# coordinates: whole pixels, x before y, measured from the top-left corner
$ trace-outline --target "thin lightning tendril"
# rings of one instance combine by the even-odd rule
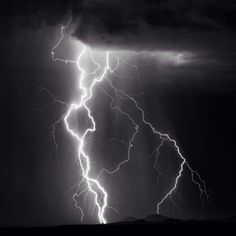
[[[52,48],[51,53],[51,59],[56,62],[58,61],[60,62],[67,63],[65,64],[70,63],[74,64],[77,62],[74,60],[63,59],[61,58],[55,57],[55,51],[59,46],[63,40],[64,38],[64,31],[70,26],[72,19],[73,18],[71,18],[66,25],[61,26],[61,31],[60,29],[61,34],[59,39],[55,46]]]
[[[161,140],[160,144],[157,146],[151,154],[150,157],[152,157],[155,153],[155,160],[153,166],[153,167],[156,171],[158,173],[157,177],[157,181],[156,186],[159,184],[159,180],[161,175],[162,175],[161,171],[158,169],[160,168],[159,161],[160,150],[163,146],[164,144],[164,140]]]
[[[53,94],[47,89],[43,87],[38,87],[41,93],[42,92],[46,93],[51,99],[51,102],[45,105],[44,107],[40,108],[31,108],[34,110],[45,111],[50,107],[56,104],[59,104],[67,107],[68,109],[69,105],[67,103],[61,100],[60,100]],[[52,124],[47,128],[51,129],[51,134],[53,142],[55,148],[55,152],[57,153],[58,145],[56,141],[56,136],[55,134],[56,130],[56,126],[63,120],[64,116],[65,115],[62,115]]]
[[[135,107],[135,108],[141,115],[141,121],[143,125],[149,127],[154,135],[158,135],[161,140],[160,144],[155,148],[155,161],[153,165],[160,177],[161,173],[158,166],[158,161],[161,147],[166,143],[175,150],[181,160],[180,168],[176,177],[174,184],[171,188],[157,204],[157,214],[160,214],[160,206],[169,198],[177,208],[178,207],[173,200],[172,195],[177,189],[180,179],[185,167],[190,171],[192,182],[197,185],[200,192],[201,200],[203,194],[208,201],[209,197],[204,180],[201,177],[197,171],[193,170],[182,154],[176,141],[167,134],[156,130],[152,124],[148,121],[146,119],[144,111],[137,102],[134,97],[128,94],[124,91],[115,87],[112,82],[108,77],[108,73],[109,73],[121,78],[115,71],[119,69],[121,58],[116,57],[117,62],[113,70],[111,69],[109,59],[110,51],[105,52],[106,63],[104,68],[95,60],[90,49],[84,45],[82,50],[79,55],[77,60],[69,60],[55,57],[55,52],[63,40],[64,36],[64,30],[69,27],[71,20],[70,20],[67,25],[61,27],[61,33],[60,38],[56,45],[52,48],[51,53],[52,60],[67,63],[71,63],[76,64],[80,74],[78,87],[82,94],[78,102],[70,104],[67,112],[63,117],[66,129],[71,136],[74,137],[78,145],[77,158],[78,156],[78,162],[82,172],[82,179],[76,191],[73,196],[75,202],[75,206],[81,211],[81,221],[83,220],[84,214],[83,209],[78,204],[76,199],[85,193],[85,199],[88,195],[92,194],[94,198],[94,205],[92,213],[97,206],[97,213],[98,219],[100,223],[107,223],[105,216],[106,209],[110,208],[117,212],[119,212],[116,209],[108,205],[108,194],[99,181],[99,177],[103,174],[114,174],[118,172],[122,166],[130,160],[131,156],[131,151],[134,146],[134,142],[139,130],[140,125],[135,120],[129,113],[124,111],[118,106],[114,106],[114,97],[105,89],[98,85],[99,83],[105,80],[110,87],[120,99],[131,102]],[[128,148],[127,153],[127,158],[119,163],[116,168],[112,170],[102,169],[96,178],[91,178],[90,173],[91,168],[89,155],[85,151],[85,141],[88,134],[96,131],[96,123],[87,104],[93,97],[93,90],[96,85],[111,100],[110,105],[111,109],[116,111],[127,117],[128,119],[134,127],[134,131],[127,143]],[[73,112],[78,112],[82,109],[85,109],[87,113],[88,117],[92,124],[92,127],[88,128],[82,133],[77,132],[71,128],[69,120]],[[88,52],[91,60],[97,68],[92,72],[87,73],[85,69],[81,65],[82,57]],[[93,75],[92,83],[88,85],[86,83],[86,77],[89,75]],[[86,188],[79,192],[80,186],[84,183],[86,183]],[[96,76],[97,72],[102,69],[102,73],[100,76]],[[54,126],[53,134],[55,139],[55,128]],[[54,98],[54,102],[59,101]]]

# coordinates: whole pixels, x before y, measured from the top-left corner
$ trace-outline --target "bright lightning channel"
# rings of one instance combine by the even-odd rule
[[[91,177],[90,176],[90,169],[91,169],[89,156],[86,153],[84,149],[85,144],[85,140],[88,134],[96,130],[96,124],[91,112],[90,108],[87,106],[87,102],[92,98],[93,94],[93,89],[97,82],[101,82],[104,78],[108,69],[109,65],[109,52],[106,52],[106,65],[101,76],[95,77],[92,83],[87,87],[84,82],[87,75],[85,69],[81,65],[81,61],[86,52],[89,50],[87,46],[83,45],[83,49],[79,55],[77,61],[71,60],[66,60],[59,58],[55,57],[55,51],[58,47],[62,41],[64,36],[64,30],[70,26],[71,19],[66,26],[61,26],[61,36],[59,40],[56,45],[52,48],[51,52],[51,56],[53,61],[58,61],[66,63],[76,63],[77,67],[80,72],[79,85],[79,90],[83,92],[78,103],[71,103],[67,112],[64,117],[64,122],[67,130],[76,140],[78,144],[78,148],[77,155],[80,167],[82,171],[83,181],[85,180],[89,191],[91,193],[94,195],[94,202],[97,207],[98,211],[98,218],[100,223],[106,223],[105,214],[106,207],[108,206],[107,201],[107,193],[104,188],[99,182],[99,181]],[[85,108],[88,114],[88,117],[92,123],[92,127],[88,128],[81,134],[72,129],[69,122],[72,112],[79,111],[84,108]],[[82,208],[79,207],[76,201],[76,205],[81,211],[81,221],[84,215]],[[74,201],[76,196],[78,196],[77,191],[73,197]],[[101,201],[98,194],[102,195],[102,201]],[[93,74],[95,75],[96,70]]]
[[[96,77],[96,73],[102,68],[100,64],[96,62],[92,55],[91,51],[85,44],[79,55],[77,60],[69,60],[55,57],[55,52],[63,40],[64,36],[64,31],[70,26],[71,20],[70,20],[67,25],[61,27],[61,34],[59,40],[51,51],[51,57],[53,61],[57,61],[65,63],[71,63],[76,64],[80,74],[78,87],[82,94],[78,102],[68,105],[69,108],[63,118],[66,129],[71,136],[74,137],[78,144],[77,154],[79,165],[81,169],[83,178],[79,184],[77,189],[77,191],[85,180],[87,187],[79,193],[76,191],[73,197],[76,207],[80,209],[81,213],[81,222],[84,216],[83,210],[77,203],[76,198],[86,192],[86,196],[89,193],[93,194],[94,198],[94,209],[96,205],[98,210],[97,214],[99,222],[105,224],[107,223],[105,213],[107,208],[111,208],[117,211],[116,209],[108,206],[108,194],[99,181],[100,176],[105,173],[110,174],[114,174],[120,170],[121,166],[128,162],[131,157],[131,150],[134,146],[133,143],[139,131],[139,125],[129,113],[124,111],[119,107],[114,105],[114,99],[112,95],[98,85],[98,86],[111,100],[111,109],[119,112],[127,117],[134,127],[134,131],[130,139],[127,144],[128,148],[127,158],[119,163],[115,169],[113,170],[102,169],[97,178],[90,177],[90,169],[91,171],[90,159],[84,148],[86,138],[88,134],[96,131],[96,123],[87,104],[88,101],[92,99],[93,95],[93,88],[97,84],[105,79],[110,87],[114,90],[115,94],[125,101],[130,101],[141,114],[143,124],[149,127],[154,134],[160,136],[161,142],[157,147],[155,151],[156,153],[156,157],[154,165],[153,165],[160,175],[157,165],[161,147],[163,146],[166,141],[177,153],[181,161],[180,168],[176,177],[174,185],[172,187],[157,204],[157,214],[160,214],[160,207],[168,197],[176,206],[172,198],[173,192],[177,190],[177,187],[185,167],[190,171],[192,182],[198,186],[200,193],[200,198],[204,194],[208,201],[209,197],[205,183],[197,171],[193,170],[182,154],[176,141],[167,134],[156,130],[152,124],[146,120],[144,111],[133,97],[122,90],[115,87],[110,79],[106,76],[108,72],[119,77],[115,72],[120,67],[120,60],[117,56],[117,62],[114,69],[111,69],[109,59],[110,51],[105,51],[106,64],[101,75]],[[77,112],[84,108],[87,111],[88,117],[92,124],[92,127],[88,128],[82,133],[77,132],[71,128],[69,121],[72,113],[76,111]],[[90,58],[97,67],[96,67],[95,71],[88,73],[81,65],[82,57],[89,51]],[[94,77],[92,82],[89,86],[85,84],[85,80],[88,75],[93,75]]]

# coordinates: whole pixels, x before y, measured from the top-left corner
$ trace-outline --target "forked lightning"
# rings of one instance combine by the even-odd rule
[[[109,77],[109,75],[114,74],[118,76],[115,72],[120,66],[120,60],[117,56],[117,62],[113,70],[111,67],[110,60],[111,52],[107,51],[105,52],[105,66],[101,66],[94,58],[91,49],[84,45],[82,50],[79,55],[77,60],[69,60],[55,57],[55,52],[63,40],[64,36],[64,32],[69,26],[72,20],[70,20],[67,25],[61,27],[60,36],[59,40],[51,51],[51,56],[53,61],[57,61],[65,63],[72,63],[76,65],[80,73],[80,76],[78,82],[78,87],[82,94],[78,102],[70,104],[67,112],[64,116],[64,121],[66,129],[71,136],[77,141],[78,148],[77,155],[79,164],[82,174],[82,180],[78,185],[78,187],[73,197],[76,203],[75,206],[81,210],[81,220],[83,219],[84,213],[82,208],[77,204],[76,197],[80,197],[83,193],[92,194],[94,201],[94,206],[97,207],[97,215],[99,222],[104,224],[107,223],[106,214],[106,210],[111,207],[108,206],[108,193],[99,181],[99,177],[103,174],[114,174],[126,163],[131,159],[131,149],[134,148],[134,140],[139,131],[139,125],[129,113],[122,110],[119,106],[115,106],[113,96],[98,84],[103,81],[107,83],[110,88],[116,93],[114,94],[124,101],[129,101],[141,115],[141,122],[146,126],[150,128],[154,135],[159,135],[161,142],[156,149],[156,159],[153,167],[158,171],[157,165],[158,157],[160,153],[160,149],[165,142],[174,149],[181,161],[180,167],[173,186],[171,188],[157,204],[157,214],[160,214],[160,207],[168,197],[173,202],[172,193],[177,189],[179,181],[185,168],[190,171],[193,183],[195,183],[199,189],[201,198],[204,194],[208,201],[209,196],[204,182],[199,173],[192,169],[186,159],[182,154],[176,141],[167,134],[159,132],[151,123],[146,120],[145,113],[144,111],[133,97],[124,91],[117,88],[113,85],[112,81]],[[127,145],[128,145],[127,158],[118,164],[116,168],[112,170],[102,169],[97,178],[92,178],[90,174],[91,169],[90,158],[85,151],[85,141],[89,133],[96,132],[96,124],[92,112],[87,103],[93,98],[93,90],[96,85],[111,99],[111,109],[115,110],[128,118],[134,128],[134,131]],[[89,117],[88,118],[92,125],[83,132],[80,133],[72,128],[70,123],[70,119],[73,112],[79,112],[85,109]],[[85,55],[89,55],[91,60],[97,68],[93,71],[88,73],[81,65]],[[88,75],[93,75],[92,82],[90,83],[86,83],[86,79]],[[86,183],[86,188],[79,192],[80,187],[83,183]],[[101,75],[97,76],[97,71],[101,71]]]

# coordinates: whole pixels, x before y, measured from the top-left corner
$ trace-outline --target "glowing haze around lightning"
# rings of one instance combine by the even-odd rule
[[[158,169],[157,165],[161,147],[162,147],[166,141],[170,147],[173,147],[181,161],[180,167],[173,186],[171,188],[157,204],[157,214],[160,214],[160,208],[167,198],[169,197],[175,206],[176,205],[171,196],[173,192],[177,189],[179,181],[185,168],[190,171],[192,180],[197,186],[200,192],[200,197],[205,196],[208,201],[209,196],[204,181],[197,171],[193,170],[181,152],[177,142],[167,134],[161,132],[155,129],[153,125],[146,120],[144,111],[133,97],[121,90],[115,87],[109,78],[108,73],[113,74],[120,67],[120,58],[117,58],[117,62],[114,69],[111,69],[109,60],[111,52],[107,51],[105,53],[105,66],[103,67],[93,58],[91,50],[88,46],[84,45],[82,50],[76,60],[64,59],[55,57],[55,52],[61,43],[64,37],[64,30],[69,27],[71,20],[70,20],[67,25],[61,27],[60,36],[59,40],[51,51],[51,57],[53,61],[57,61],[65,63],[72,63],[76,65],[80,73],[78,81],[78,88],[82,93],[80,99],[75,103],[67,104],[68,109],[63,119],[67,132],[76,140],[78,149],[77,154],[79,165],[82,175],[82,179],[78,186],[79,190],[81,183],[86,183],[86,188],[79,192],[77,190],[73,196],[75,201],[75,205],[81,212],[81,222],[84,216],[84,211],[77,203],[76,198],[85,193],[93,195],[94,207],[97,207],[97,215],[99,222],[104,224],[108,222],[105,215],[107,209],[110,208],[108,204],[108,193],[99,181],[99,177],[104,174],[113,174],[120,170],[123,164],[127,163],[131,157],[131,149],[134,148],[133,142],[139,131],[139,126],[128,112],[123,111],[120,107],[114,105],[113,96],[107,91],[99,86],[99,82],[106,80],[107,83],[110,87],[120,99],[131,102],[140,113],[142,119],[142,123],[151,129],[152,133],[159,136],[161,143],[155,148],[156,156],[154,167],[161,176],[161,174]],[[93,90],[95,86],[98,86],[104,94],[108,96],[111,100],[111,109],[119,112],[123,115],[126,116],[134,127],[134,131],[127,145],[128,146],[127,157],[126,159],[120,162],[116,168],[112,170],[102,169],[96,179],[90,176],[91,169],[90,158],[85,150],[86,138],[88,134],[96,131],[96,123],[90,109],[87,104],[93,97]],[[78,112],[83,109],[85,109],[91,122],[92,126],[81,133],[71,128],[69,120],[73,112]],[[80,65],[86,53],[89,53],[90,58],[96,67],[95,71],[89,72]],[[86,82],[86,76],[93,74],[93,80],[91,84]],[[97,70],[102,70],[101,75],[96,76]]]

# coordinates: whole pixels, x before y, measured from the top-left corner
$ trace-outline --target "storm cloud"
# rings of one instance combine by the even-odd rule
[[[111,1],[85,1],[83,5],[79,4],[72,9],[73,18],[77,23],[77,27],[73,35],[79,39],[92,45],[102,45],[121,48],[122,47],[135,48],[141,50],[165,49],[172,50],[199,50],[210,47],[213,48],[224,47],[224,42],[235,41],[235,20],[236,5],[231,1],[223,2],[225,1],[170,1],[166,0],[156,1],[121,1],[113,0]]]
[[[191,52],[199,58],[212,62],[212,58],[222,62],[221,64],[230,66],[235,64],[236,32],[236,3],[231,0],[226,1],[220,0],[194,0],[184,1],[178,0],[174,1],[168,0],[92,0],[46,1],[26,0],[24,1],[8,1],[8,3],[1,11],[1,21],[3,25],[2,30],[7,32],[10,29],[17,27],[36,29],[65,23],[71,16],[73,26],[72,37],[73,37],[93,47],[97,47],[107,49],[124,49],[140,51],[154,51],[158,50],[183,52],[184,51]]]
[[[25,27],[38,28],[48,25],[55,25],[64,22],[71,14],[75,25],[75,29],[73,36],[83,41],[93,45],[110,45],[113,47],[135,47],[143,49],[160,48],[189,48],[194,44],[195,48],[199,48],[204,44],[208,46],[209,42],[213,47],[224,39],[235,38],[236,23],[236,3],[233,1],[214,0],[200,1],[195,0],[183,1],[179,0],[175,1],[167,0],[131,0],[127,1],[123,0],[70,0],[68,1],[62,0],[60,1],[10,1],[6,6],[2,8],[1,17],[6,27],[15,24]]]

